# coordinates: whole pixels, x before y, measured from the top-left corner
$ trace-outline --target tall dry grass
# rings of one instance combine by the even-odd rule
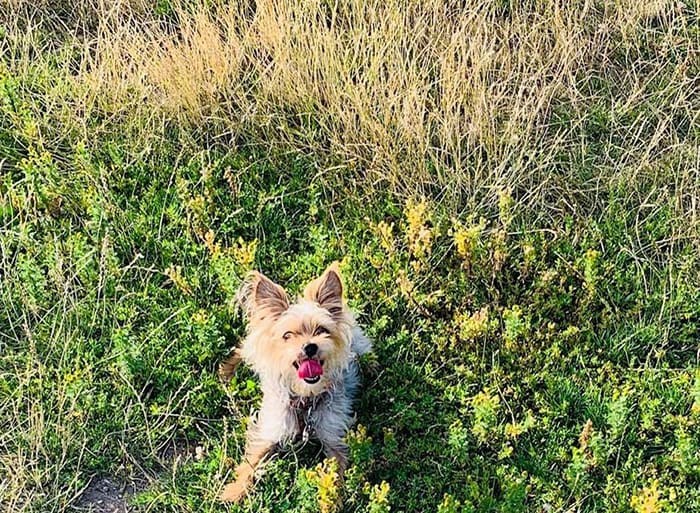
[[[176,4],[167,15],[157,16],[140,2],[88,2],[78,2],[63,27],[73,27],[73,55],[65,67],[73,120],[85,133],[95,129],[95,118],[127,126],[129,119],[153,132],[172,122],[227,145],[243,141],[327,157],[346,166],[347,177],[386,183],[399,192],[432,194],[462,204],[495,203],[497,189],[514,189],[521,204],[567,210],[577,201],[591,202],[588,186],[578,174],[581,167],[593,167],[606,183],[632,180],[661,161],[697,159],[697,131],[690,128],[697,121],[699,109],[697,14],[690,4],[674,1],[593,0],[528,2],[356,0],[345,2],[311,0]],[[24,13],[21,32],[10,28],[4,55],[10,69],[31,66],[38,32],[28,21],[48,16],[46,5],[31,8],[26,0],[14,0],[15,11]],[[686,177],[689,185],[697,181],[697,172]],[[695,206],[687,213],[697,223]]]

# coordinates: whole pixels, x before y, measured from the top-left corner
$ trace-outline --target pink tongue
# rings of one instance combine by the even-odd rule
[[[301,363],[298,369],[298,376],[300,379],[311,378],[323,375],[323,369],[319,362],[315,360],[311,360],[306,360]]]

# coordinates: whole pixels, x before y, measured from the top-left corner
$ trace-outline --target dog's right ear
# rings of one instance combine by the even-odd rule
[[[288,309],[289,303],[287,295],[284,289],[261,273],[253,270],[248,276],[241,287],[238,294],[238,301],[249,320],[253,324],[261,322],[265,320],[273,320],[278,318],[282,313]]]
[[[308,284],[304,291],[304,297],[309,300],[314,301],[327,310],[336,320],[343,318],[344,305],[343,300],[343,287],[338,262],[333,262],[320,277]]]

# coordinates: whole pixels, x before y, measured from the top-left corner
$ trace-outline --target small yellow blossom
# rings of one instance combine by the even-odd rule
[[[515,439],[524,432],[521,425],[517,423],[507,423],[505,427],[504,433],[507,437]]]
[[[207,311],[203,309],[200,309],[191,316],[191,321],[196,325],[201,325],[199,326],[205,325],[208,321],[209,317]]]
[[[411,260],[409,263],[410,266],[412,271],[413,271],[414,275],[420,275],[425,269],[425,261],[421,260]]]
[[[365,484],[363,492],[369,495],[369,511],[373,513],[388,513],[391,509],[389,501],[390,486],[386,481],[382,481],[379,485],[372,486],[368,483]]]
[[[561,332],[561,336],[566,339],[568,339],[574,337],[579,334],[581,330],[577,326],[571,325],[565,329]]]
[[[163,272],[173,283],[180,291],[188,295],[192,295],[192,289],[186,279],[182,274],[182,266],[170,266]]]
[[[201,222],[204,220],[207,207],[207,203],[205,197],[200,194],[190,198],[186,204],[187,213],[188,212],[194,221]]]
[[[244,241],[243,239],[239,237],[235,245],[230,248],[230,251],[234,260],[242,269],[249,270],[251,269],[254,261],[259,241],[255,239],[249,242]]]
[[[502,316],[504,325],[503,338],[507,348],[513,350],[516,346],[516,342],[524,338],[530,330],[530,320],[526,314],[519,305],[514,305],[510,308],[504,309]]]
[[[493,265],[494,272],[498,272],[502,269],[507,257],[507,252],[506,243],[507,233],[505,229],[501,228],[493,232],[491,242]]]
[[[486,306],[473,313],[463,312],[455,315],[454,321],[459,330],[459,337],[463,340],[468,341],[472,341],[487,334],[491,326],[488,306]]]
[[[449,494],[444,494],[442,502],[438,506],[438,513],[455,513],[461,510],[461,502],[457,500]]]
[[[317,489],[317,499],[320,513],[333,513],[339,510],[340,502],[340,479],[338,471],[338,462],[333,458],[329,458],[320,463],[315,468],[306,471],[306,477]]]
[[[385,251],[389,254],[393,253],[394,247],[394,236],[393,231],[394,227],[394,223],[389,224],[384,221],[380,221],[380,222],[372,226],[379,239],[380,244]]]
[[[498,454],[498,459],[501,460],[505,459],[511,456],[513,452],[513,448],[511,444],[507,442],[502,445],[502,446]]]
[[[349,445],[357,445],[367,443],[371,443],[372,439],[368,434],[366,426],[360,424],[353,430],[349,431],[346,437]]]
[[[511,192],[507,190],[502,189],[497,192],[498,200],[499,218],[503,226],[506,227],[512,222],[513,218],[513,213],[514,201],[512,197]]]
[[[631,497],[630,505],[636,513],[660,513],[662,510],[663,502],[660,498],[660,492],[658,488],[658,480],[654,480],[650,485],[643,488],[636,494]]]
[[[411,253],[418,258],[424,258],[430,255],[434,236],[434,232],[428,225],[431,219],[431,214],[428,208],[428,204],[424,199],[419,201],[411,199],[407,201],[404,211],[407,220],[406,233],[407,242]]]
[[[82,373],[80,369],[76,369],[75,371],[64,374],[64,382],[67,384],[71,384],[80,381],[82,376]]]
[[[525,267],[529,267],[535,262],[537,255],[537,251],[534,245],[527,243],[522,243],[523,258]]]
[[[472,428],[472,432],[477,438],[480,443],[486,443],[492,430],[496,428],[498,421],[498,413],[500,406],[500,396],[493,394],[487,389],[485,389],[472,398],[472,405],[474,416]]]
[[[507,423],[504,430],[504,434],[509,438],[515,439],[524,433],[530,430],[535,424],[535,420],[534,416],[531,411],[528,411],[525,418],[522,422]]]
[[[601,253],[594,249],[588,249],[584,255],[583,260],[584,284],[589,295],[595,294],[596,290],[596,286],[599,279],[599,264]]]
[[[473,254],[479,243],[483,232],[486,226],[486,220],[481,218],[478,223],[464,224],[457,219],[453,219],[453,225],[451,232],[457,253],[462,259],[468,262],[473,258]]]
[[[212,257],[216,257],[220,254],[221,248],[220,244],[215,241],[215,235],[213,230],[209,229],[204,236],[204,242]]]
[[[419,201],[410,198],[406,203],[405,210],[405,215],[408,223],[407,230],[409,234],[416,234],[430,218],[427,202],[423,199]]]
[[[396,279],[396,282],[402,295],[407,298],[411,298],[415,287],[414,283],[411,281],[407,274],[404,270],[400,270]]]

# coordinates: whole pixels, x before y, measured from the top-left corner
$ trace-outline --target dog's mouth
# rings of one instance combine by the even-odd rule
[[[295,361],[293,365],[297,371],[298,377],[308,384],[314,384],[319,382],[323,373],[323,360],[309,359],[304,359],[299,361]]]

